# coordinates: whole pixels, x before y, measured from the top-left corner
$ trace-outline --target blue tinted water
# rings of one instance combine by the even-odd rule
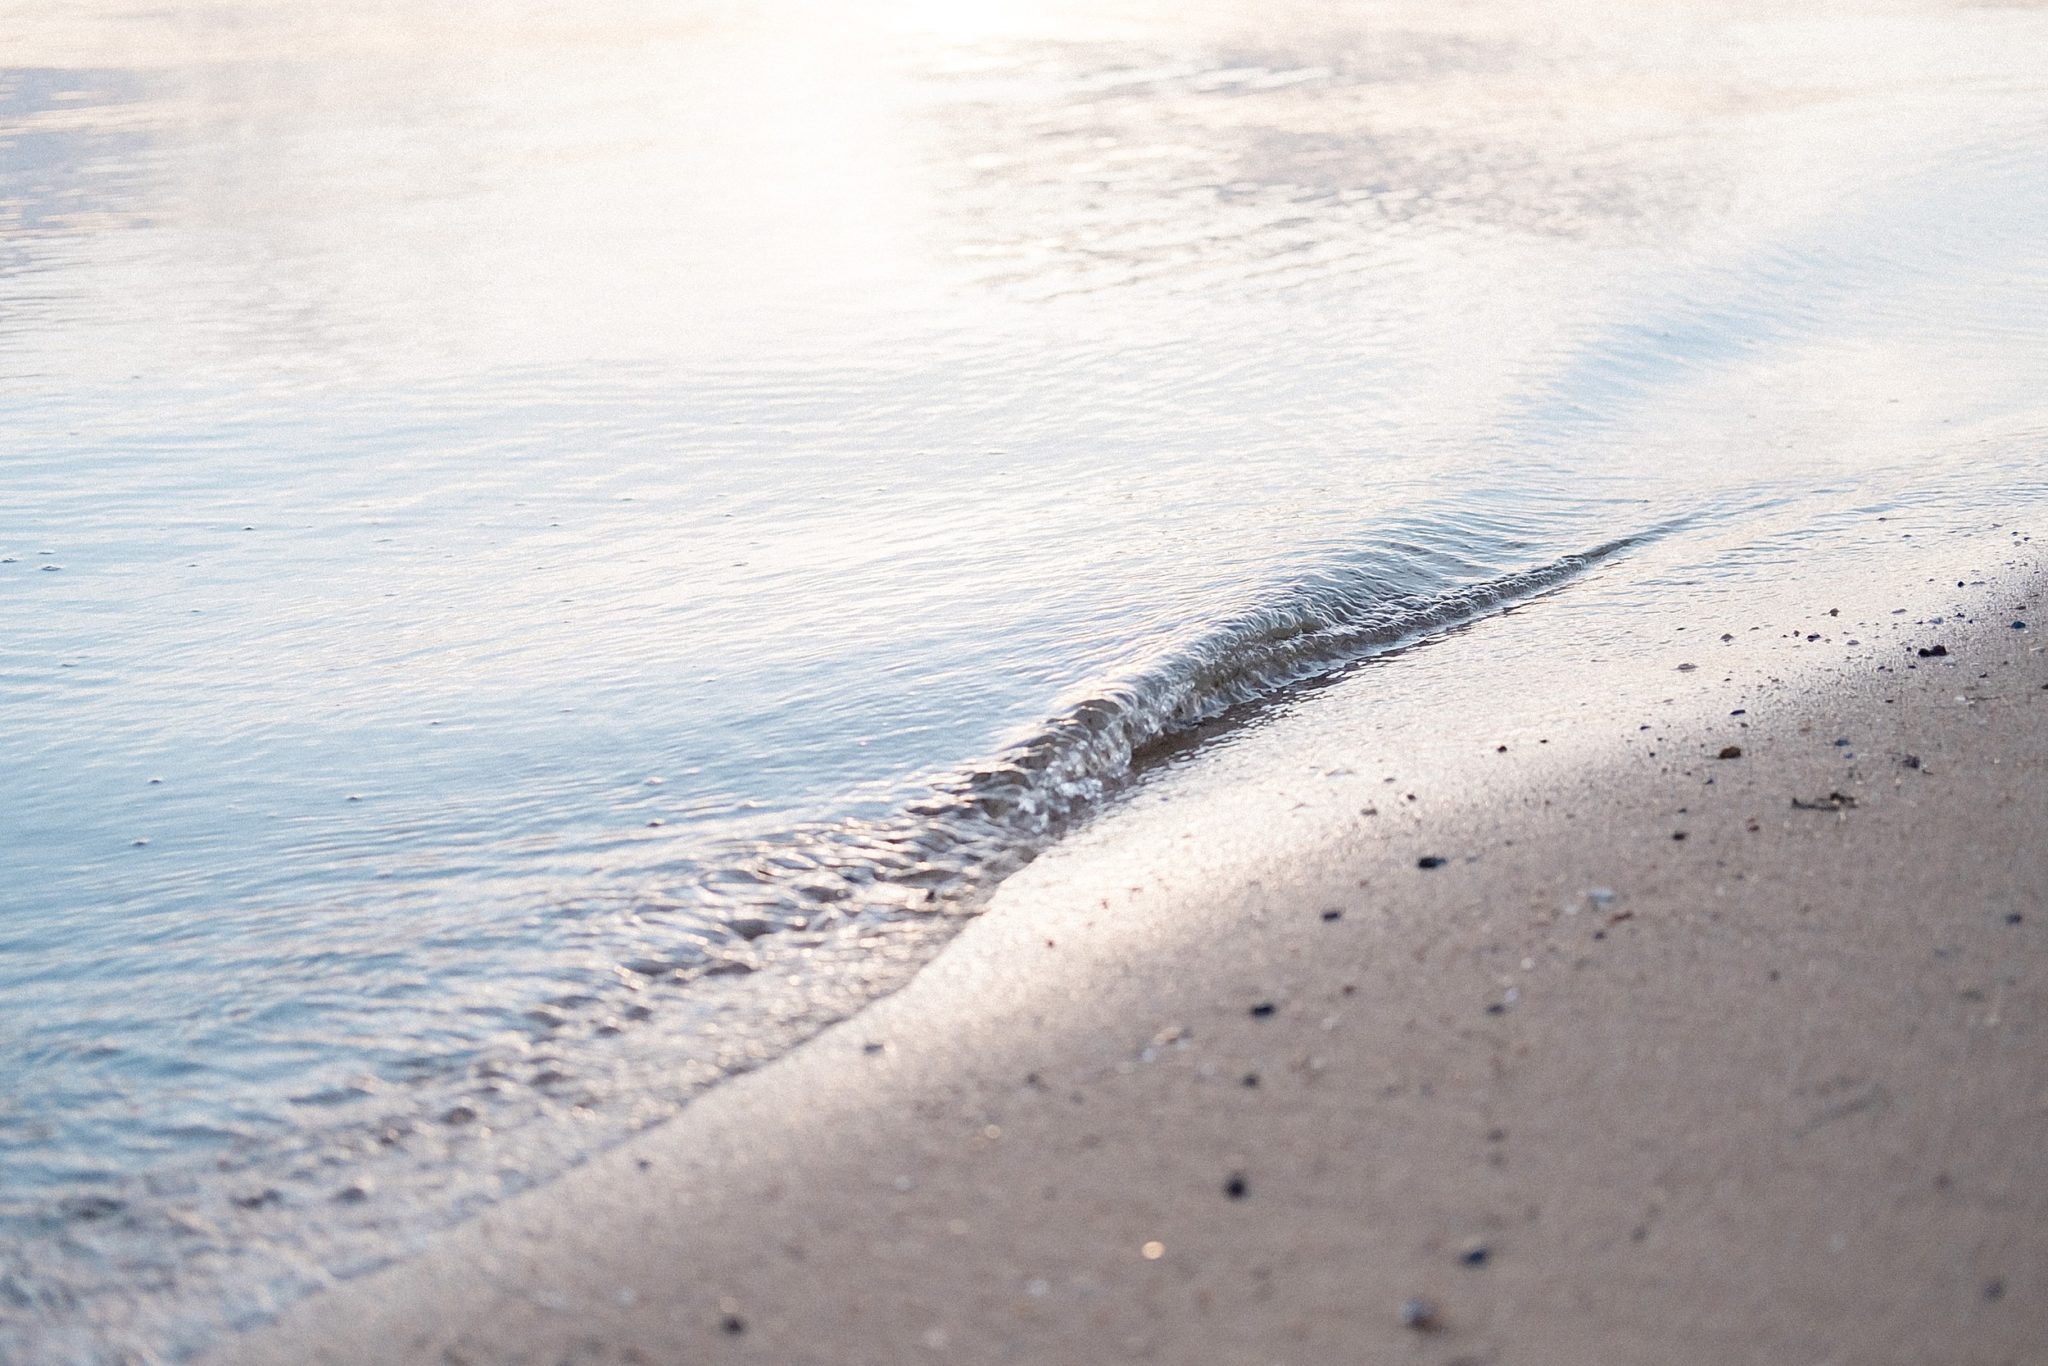
[[[1889,507],[1958,520],[2039,497],[2048,424],[2048,95],[2039,11],[1933,7],[1881,16],[1679,12],[1563,24],[1539,9],[1388,7],[1352,21],[1305,8],[907,2],[862,19],[794,4],[546,8],[492,0],[448,18],[424,6],[0,6],[0,1038],[0,1348],[85,1359],[128,1345],[169,1352],[650,1121],[901,979],[990,883],[1116,787],[1136,750],[1233,704],[1688,536],[1785,544]]]

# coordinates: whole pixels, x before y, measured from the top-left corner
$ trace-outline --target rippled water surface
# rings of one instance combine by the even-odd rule
[[[775,3],[0,4],[0,1354],[172,1353],[647,1122],[902,979],[986,887],[1119,785],[1136,751],[1236,703],[1595,572],[1626,575],[1644,546],[1757,544],[1782,566],[1813,535],[1900,514],[1937,528],[2041,503],[2048,443],[2048,11],[1975,5],[1361,6],[890,0],[872,7]]]

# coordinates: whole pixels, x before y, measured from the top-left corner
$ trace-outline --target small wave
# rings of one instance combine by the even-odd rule
[[[1555,588],[1599,563],[1671,528],[1657,527],[1521,570],[1450,583],[1462,561],[1432,568],[1420,547],[1396,547],[1288,586],[1188,639],[1169,644],[1131,670],[1066,698],[1053,715],[988,758],[932,782],[928,792],[881,819],[810,826],[713,855],[691,879],[691,901],[752,938],[762,927],[809,926],[818,915],[921,913],[966,902],[1027,861],[1127,780],[1149,750],[1237,708]]]

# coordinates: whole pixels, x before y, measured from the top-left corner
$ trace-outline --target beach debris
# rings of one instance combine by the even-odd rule
[[[1476,1243],[1468,1246],[1459,1256],[1460,1264],[1471,1267],[1480,1267],[1488,1264],[1492,1256],[1491,1248],[1483,1243]]]
[[[2027,624],[2024,620],[2016,619],[2010,623],[2010,629],[2017,631],[2021,631],[2027,629]]]
[[[1145,1260],[1152,1261],[1160,1260],[1163,1256],[1165,1251],[1164,1244],[1157,1240],[1151,1240],[1144,1243],[1140,1249],[1140,1254]]]
[[[2003,1298],[2006,1287],[2002,1279],[1994,1278],[1985,1283],[1983,1290],[1983,1295],[1986,1300],[1994,1302]]]
[[[1433,1300],[1423,1296],[1411,1296],[1403,1301],[1400,1307],[1400,1320],[1403,1326],[1416,1332],[1429,1333],[1440,1331],[1444,1327],[1441,1309]]]
[[[1229,1199],[1240,1200],[1248,1196],[1249,1188],[1246,1176],[1241,1172],[1234,1172],[1229,1175],[1224,1184],[1224,1192]]]
[[[863,1053],[869,1055],[876,1055],[881,1053],[885,1050],[886,1044],[879,1042],[865,1042],[863,1046]]]
[[[2004,914],[2004,922],[2009,925],[2017,925],[2024,922],[2024,915],[2022,912],[2015,911]]]
[[[1928,658],[1945,657],[1950,653],[1944,644],[1937,644],[1931,647],[1925,647],[1918,649],[1917,654],[1919,658]]]
[[[1922,761],[1919,756],[1909,753],[1901,756],[1900,761],[1903,767],[1910,769],[1917,770],[1922,767]]]
[[[725,1313],[720,1320],[720,1330],[726,1334],[736,1336],[744,1333],[746,1329],[746,1323],[743,1317],[735,1313]]]
[[[1420,857],[1417,861],[1418,868],[1427,870],[1438,868],[1445,865],[1448,860],[1442,856],[1431,855]]]
[[[1615,891],[1607,887],[1602,886],[1589,888],[1585,894],[1595,909],[1603,909],[1614,901],[1616,897]]]
[[[1688,662],[1677,665],[1678,672],[1688,672],[1695,671],[1698,667],[1695,663]]]
[[[1684,831],[1674,831],[1671,837],[1674,841],[1683,841],[1687,838],[1688,832]]]
[[[1790,803],[1794,809],[1816,811],[1840,811],[1854,808],[1857,804],[1855,797],[1834,790],[1823,798],[1816,799],[1792,798]]]
[[[1248,1013],[1254,1018],[1262,1019],[1271,1017],[1276,1013],[1278,1008],[1276,1003],[1269,1001],[1257,1003],[1251,1006]]]
[[[1743,757],[1743,751],[1741,747],[1736,745],[1727,745],[1720,750],[1716,757],[1720,760],[1731,760]]]
[[[1335,922],[1341,919],[1343,913],[1341,909],[1332,908],[1321,911],[1321,919],[1325,922]]]

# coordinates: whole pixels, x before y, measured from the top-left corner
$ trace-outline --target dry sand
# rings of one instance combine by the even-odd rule
[[[1845,606],[1821,596],[1769,623],[1708,601],[1678,627],[1561,647],[1557,607],[1502,617],[1291,705],[1178,769],[1023,873],[911,986],[772,1065],[715,1090],[676,1121],[446,1235],[423,1254],[324,1294],[220,1354],[232,1362],[1289,1363],[2018,1363],[2048,1361],[2048,639],[2039,577],[2006,577]]]

